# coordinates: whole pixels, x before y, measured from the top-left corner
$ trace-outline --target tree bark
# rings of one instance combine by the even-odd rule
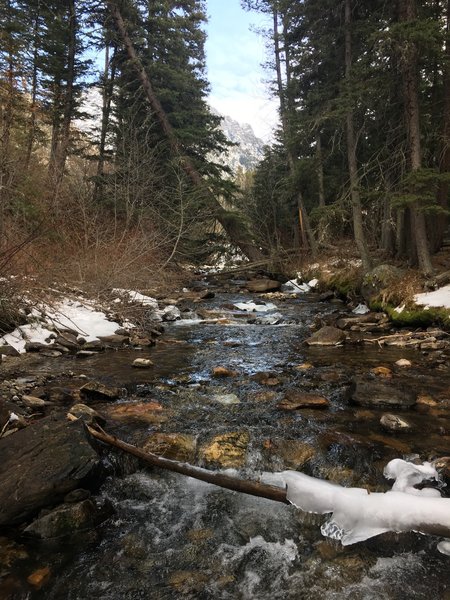
[[[147,464],[167,470],[175,472],[231,490],[284,503],[289,504],[286,497],[286,490],[279,487],[273,486],[250,480],[242,480],[238,478],[225,475],[219,472],[214,472],[187,464],[161,457],[154,454],[145,452],[140,449],[104,432],[88,427],[88,430],[91,435],[104,443],[122,450],[136,457]]]
[[[419,74],[418,70],[417,49],[415,42],[407,41],[403,51],[402,69],[404,96],[404,106],[410,164],[411,172],[421,169],[422,163],[420,132],[420,116],[418,82]],[[410,207],[412,231],[416,249],[419,268],[425,275],[433,272],[427,237],[425,216],[417,200]],[[416,16],[415,0],[400,0],[400,20],[404,22],[412,22]]]
[[[26,149],[24,167],[26,173],[29,169],[36,134],[37,88],[38,86],[38,67],[37,63],[38,59],[38,37],[39,29],[40,7],[40,2],[38,2],[33,27],[33,60],[31,86],[31,98],[29,124],[28,127]]]
[[[322,149],[321,136],[319,131],[316,136],[316,155],[317,171],[318,191],[319,207],[325,207],[325,193],[324,182],[323,159]]]
[[[253,243],[243,223],[234,215],[223,208],[189,158],[185,153],[177,137],[159,100],[155,94],[147,73],[135,50],[134,46],[129,36],[119,8],[113,0],[107,0],[107,4],[111,12],[119,34],[129,59],[133,65],[139,80],[148,100],[152,110],[156,117],[167,140],[172,154],[179,158],[181,167],[193,185],[203,193],[204,198],[212,209],[215,217],[222,226],[230,239],[251,261],[263,260],[264,256],[261,250]]]
[[[289,119],[290,106],[285,96],[282,73],[281,58],[280,37],[278,27],[278,21],[279,15],[276,3],[274,3],[273,10],[274,46],[275,60],[277,79],[277,86],[280,105],[280,115],[284,141],[291,177],[295,177],[296,158],[291,148],[291,133]],[[316,239],[312,230],[307,212],[304,206],[301,192],[297,193],[297,203],[299,214],[299,225],[304,245],[308,241],[313,259],[317,256],[318,250]],[[285,55],[286,67],[286,80],[290,82],[291,76],[291,72],[289,60],[289,54],[287,51]]]
[[[364,232],[361,202],[359,188],[360,184],[357,165],[356,150],[357,143],[354,128],[354,119],[353,110],[349,108],[346,115],[346,127],[347,153],[353,221],[354,237],[363,265],[364,271],[369,271],[372,265],[371,260],[367,246]],[[345,79],[349,91],[351,84],[352,59],[351,16],[351,0],[345,0]]]

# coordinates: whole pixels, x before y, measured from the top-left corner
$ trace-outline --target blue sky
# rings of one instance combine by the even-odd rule
[[[267,60],[264,38],[251,30],[251,26],[259,26],[267,24],[264,16],[244,11],[240,6],[240,0],[207,0],[207,12],[209,19],[207,27],[208,38],[206,48],[208,78],[211,85],[210,104],[220,112],[242,123],[249,123],[257,135],[265,141],[270,141],[272,130],[277,120],[277,102],[271,98],[266,81],[269,76],[260,65]]]

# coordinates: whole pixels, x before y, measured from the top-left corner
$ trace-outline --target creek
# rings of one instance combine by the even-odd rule
[[[387,410],[405,417],[412,425],[411,432],[388,434],[378,423],[384,409],[353,407],[349,402],[349,388],[353,377],[379,366],[391,368],[398,385],[407,385],[422,393],[443,399],[450,389],[448,358],[406,349],[353,345],[331,348],[308,348],[304,343],[314,321],[337,309],[307,294],[286,300],[275,300],[277,313],[247,313],[232,306],[249,298],[239,293],[220,293],[207,305],[212,314],[217,313],[218,320],[199,322],[195,320],[171,324],[159,344],[148,352],[155,365],[149,372],[129,368],[137,352],[124,350],[102,354],[80,363],[73,359],[73,370],[129,390],[128,403],[154,401],[161,405],[164,418],[158,423],[122,421],[114,432],[136,444],[157,432],[185,434],[195,440],[198,449],[209,446],[217,435],[242,434],[238,445],[245,461],[235,472],[246,478],[257,478],[263,472],[293,468],[346,485],[366,487],[379,491],[389,489],[382,475],[383,467],[391,458],[419,455],[422,460],[450,454],[450,410]],[[302,514],[293,507],[224,490],[180,475],[142,468],[113,451],[109,455],[111,473],[98,494],[110,499],[116,510],[114,516],[96,529],[72,540],[32,544],[32,564],[49,566],[53,575],[42,591],[29,591],[15,598],[35,600],[121,600],[189,598],[202,599],[361,599],[450,598],[450,559],[437,553],[435,539],[417,534],[387,534],[347,548],[322,537],[319,526],[325,519]],[[316,393],[329,399],[330,408],[283,411],[276,406],[289,388]],[[211,371],[219,365],[236,372],[232,377],[214,378]],[[408,358],[413,366],[408,369],[394,367],[398,358]],[[197,463],[211,469],[206,453],[197,452]],[[25,562],[15,574],[19,578],[30,572],[30,563]],[[111,407],[96,405],[99,413]]]

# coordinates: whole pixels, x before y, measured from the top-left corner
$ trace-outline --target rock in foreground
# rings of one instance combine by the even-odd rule
[[[44,507],[54,504],[60,500],[70,491],[79,487],[99,466],[101,460],[87,439],[82,423],[76,422],[69,422],[52,417],[47,417],[7,438],[0,440],[0,456],[2,457],[0,471],[0,525],[8,525],[20,523]]]

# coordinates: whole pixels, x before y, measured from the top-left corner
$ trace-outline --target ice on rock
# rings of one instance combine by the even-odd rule
[[[370,493],[364,488],[348,488],[295,471],[286,471],[263,478],[274,485],[286,486],[287,500],[295,506],[304,511],[319,514],[332,513],[329,521],[322,526],[321,531],[324,536],[340,540],[343,545],[350,545],[389,531],[400,532],[416,531],[450,537],[450,499],[442,498],[438,490],[428,488],[418,489],[413,486],[430,480],[439,481],[438,473],[431,463],[418,465],[396,458],[385,467],[384,475],[390,479],[395,479],[393,490],[383,493]],[[440,544],[439,552],[450,553],[450,539]]]

